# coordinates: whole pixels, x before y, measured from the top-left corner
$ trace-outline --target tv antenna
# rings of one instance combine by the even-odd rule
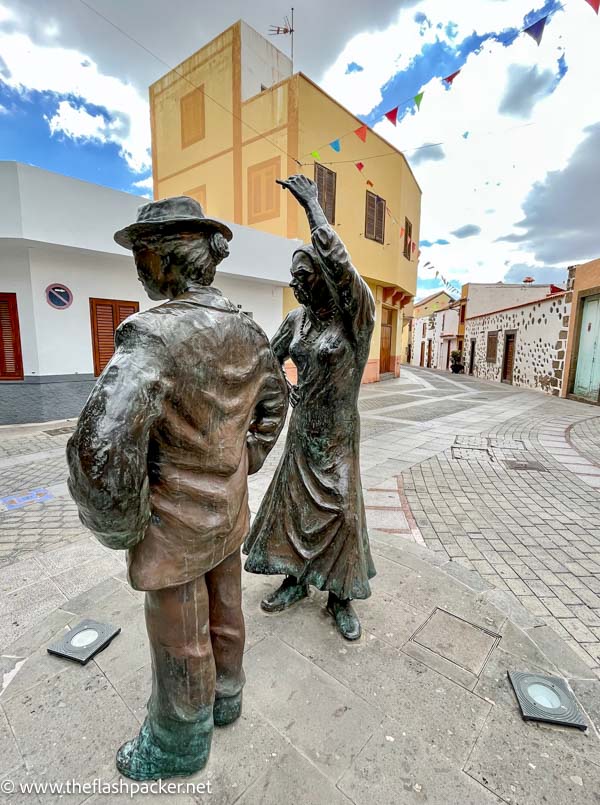
[[[273,36],[280,35],[289,35],[291,39],[291,52],[292,72],[293,74],[294,54],[294,9],[292,6],[291,11],[291,19],[286,16],[283,25],[271,25],[269,29],[269,35]]]

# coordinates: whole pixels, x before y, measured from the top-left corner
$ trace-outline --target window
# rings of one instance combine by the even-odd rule
[[[445,312],[442,316],[442,332],[444,332],[445,326],[445,314],[446,316]]]
[[[180,98],[181,136],[181,147],[185,148],[203,139],[205,135],[204,89],[201,87],[195,89]]]
[[[491,363],[495,363],[497,358],[498,338],[498,332],[497,331],[493,332],[489,332],[487,336],[487,340],[486,361]]]
[[[185,195],[194,199],[200,203],[202,207],[204,212],[206,213],[206,185],[202,185],[194,188],[185,192]]]
[[[16,293],[0,293],[0,380],[23,380],[23,372],[17,302]]]
[[[463,323],[465,322],[466,308],[466,302],[463,304],[461,304],[460,315],[460,322]]]
[[[315,181],[317,185],[319,202],[328,221],[331,225],[335,223],[336,178],[336,173],[320,164],[315,162]]]
[[[425,338],[426,334],[426,323],[424,320],[422,327],[422,338]]]
[[[92,330],[94,372],[97,377],[109,362],[115,351],[114,339],[116,330],[120,323],[139,310],[139,302],[107,299],[100,299],[90,298],[90,310]]]
[[[258,223],[279,217],[280,213],[281,187],[276,184],[276,180],[281,174],[281,158],[278,157],[262,162],[248,168],[247,175],[248,209],[248,224]]]
[[[404,239],[403,254],[406,259],[411,260],[412,233],[412,224],[407,217],[405,218]]]
[[[365,238],[371,239],[383,244],[384,242],[385,226],[386,204],[385,200],[367,190],[366,195]]]

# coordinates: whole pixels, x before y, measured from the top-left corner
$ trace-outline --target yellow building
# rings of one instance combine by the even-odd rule
[[[403,155],[369,129],[364,143],[354,132],[362,122],[301,73],[293,74],[290,59],[249,26],[240,20],[150,87],[154,198],[183,194],[198,198],[210,215],[277,235],[308,241],[310,233],[303,212],[291,195],[275,184],[275,179],[301,171],[318,182],[322,206],[352,255],[353,262],[372,289],[377,305],[377,321],[364,380],[369,383],[388,373],[399,374],[402,333],[402,308],[415,296],[416,279],[419,235],[421,192]],[[297,304],[289,289],[284,294],[282,316]],[[340,138],[339,154],[327,144]],[[362,173],[356,166],[357,161],[365,164]],[[310,155],[317,150],[320,160]]]

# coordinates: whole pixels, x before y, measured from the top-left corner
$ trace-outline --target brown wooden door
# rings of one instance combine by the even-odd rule
[[[0,380],[23,380],[23,369],[16,293],[0,293]]]
[[[432,361],[432,341],[430,338],[427,343],[427,367],[431,369]]]
[[[476,340],[472,339],[471,342],[471,348],[469,366],[469,375],[474,375],[475,356],[476,344]]]
[[[511,334],[507,334],[505,338],[504,360],[503,365],[503,373],[502,380],[512,384],[513,380],[514,359],[515,351],[515,333]]]
[[[387,373],[392,371],[391,364],[392,329],[392,326],[387,324],[381,324],[381,331],[380,362],[380,373]]]
[[[420,353],[420,359],[419,364],[422,368],[423,367],[425,366],[425,342],[423,341],[421,342]]]
[[[380,343],[380,373],[386,373],[393,372],[392,361],[392,329],[393,309],[382,307],[382,315],[381,334]]]
[[[135,302],[116,300],[90,298],[90,309],[94,365],[94,373],[97,377],[106,366],[114,353],[114,338],[116,329],[120,323],[134,313],[139,311],[139,304]]]

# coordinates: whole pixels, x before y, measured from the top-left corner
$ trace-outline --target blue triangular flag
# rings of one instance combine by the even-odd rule
[[[329,143],[330,147],[336,152],[340,152],[341,148],[340,140],[338,139],[337,139]]]
[[[524,32],[530,35],[537,43],[539,47],[543,34],[548,15],[545,16],[530,26],[524,29]]]

